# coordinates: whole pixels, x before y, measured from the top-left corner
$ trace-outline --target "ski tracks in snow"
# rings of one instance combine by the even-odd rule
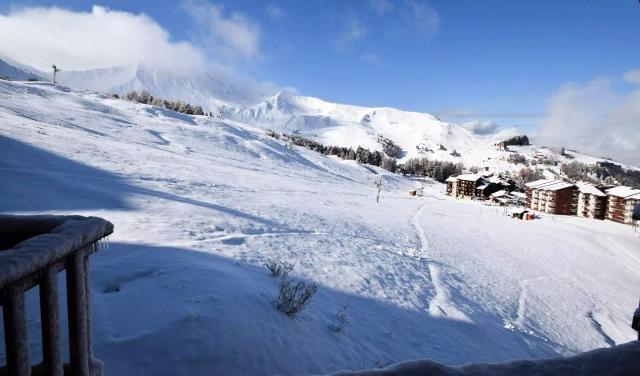
[[[431,281],[433,285],[435,296],[430,300],[428,310],[431,315],[435,317],[446,317],[458,320],[470,322],[469,317],[457,308],[453,302],[447,285],[442,279],[440,270],[438,266],[432,262],[428,262],[427,265]],[[430,248],[428,240],[423,228],[420,223],[420,218],[426,204],[422,204],[416,212],[411,223],[415,228],[420,240],[420,248],[419,253],[421,257],[430,256]]]
[[[520,288],[520,293],[518,301],[517,315],[513,325],[522,331],[532,334],[534,333],[526,329],[525,325],[526,313],[528,294],[528,284],[532,282],[536,282],[544,279],[547,277],[538,277],[534,278],[524,279],[519,282]]]

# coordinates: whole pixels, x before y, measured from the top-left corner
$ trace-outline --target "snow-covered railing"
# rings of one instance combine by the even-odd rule
[[[29,352],[25,298],[26,291],[39,285],[43,361],[33,369],[48,375],[61,375],[65,373],[75,375],[101,375],[102,364],[92,357],[90,294],[88,256],[98,250],[98,241],[113,232],[113,225],[104,219],[93,217],[69,216],[22,216],[0,215],[0,303],[3,308],[4,334],[6,349],[6,368],[0,370],[1,375],[4,371],[11,375],[30,375],[32,370]],[[66,269],[66,282],[70,360],[68,364],[63,364],[58,299],[57,274]]]

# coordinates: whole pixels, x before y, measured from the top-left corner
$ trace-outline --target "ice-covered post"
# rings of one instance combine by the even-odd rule
[[[377,188],[376,202],[378,203],[379,201],[381,188],[382,182],[382,177],[379,178],[379,179],[375,181],[375,184]]]
[[[58,71],[59,73],[60,69],[55,65],[56,64],[52,65],[53,73],[53,83],[55,86],[56,82],[56,75]]]
[[[632,325],[631,325],[634,330],[638,332],[638,339],[640,342],[640,303],[638,308],[636,308],[632,321]]]

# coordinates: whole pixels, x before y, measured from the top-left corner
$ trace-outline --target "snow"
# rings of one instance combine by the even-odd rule
[[[548,179],[542,179],[527,183],[524,185],[529,188],[537,188],[554,182],[554,180]]]
[[[576,183],[576,185],[581,193],[583,193],[602,197],[606,197],[606,194],[605,194],[593,185],[592,184],[584,183]]]
[[[424,158],[463,163],[467,168],[476,167],[496,173],[513,173],[519,171],[524,165],[509,162],[508,158],[515,153],[521,154],[530,162],[545,160],[566,163],[574,161],[595,165],[598,161],[616,163],[624,168],[640,170],[638,167],[618,163],[610,159],[590,156],[573,151],[566,151],[563,155],[557,149],[534,145],[520,146],[509,146],[509,150],[496,150],[494,145],[519,134],[515,128],[504,129],[491,134],[477,134],[461,125],[442,121],[429,113],[421,113],[385,107],[364,107],[329,102],[318,98],[297,95],[287,91],[272,95],[276,89],[267,84],[261,84],[214,69],[202,71],[164,70],[144,64],[136,64],[83,71],[69,71],[64,69],[58,73],[58,83],[75,89],[122,95],[133,90],[139,91],[146,90],[154,96],[165,99],[182,100],[202,106],[206,112],[211,112],[224,119],[291,134],[297,134],[324,144],[356,148],[360,146],[373,150],[383,151],[378,141],[379,135],[390,139],[402,148],[401,163],[410,158]],[[29,77],[50,78],[50,72],[44,73],[0,55],[0,75],[23,81]],[[543,166],[545,174],[552,178],[560,173],[559,164]],[[451,155],[455,149],[461,156]]]
[[[7,57],[0,54],[0,77],[5,77],[10,79],[19,80],[23,80],[36,79],[41,80],[47,75],[35,69],[19,63]]]
[[[474,182],[482,178],[482,176],[478,174],[462,174],[455,177],[457,178],[455,179],[460,180],[469,181]]]
[[[495,192],[490,195],[492,197],[499,197],[509,195],[509,194],[510,193],[505,190],[501,190],[496,192]]]
[[[618,196],[616,197],[627,198],[633,196],[637,194],[640,194],[640,190],[631,187],[623,186],[619,186],[612,188],[608,189],[605,191],[607,195]]]
[[[291,150],[282,142],[264,135],[263,127],[235,120],[183,115],[162,109],[50,85],[0,81],[0,198],[0,212],[19,214],[74,214],[106,218],[116,226],[107,249],[90,257],[95,356],[105,362],[104,374],[316,374],[348,369],[368,369],[410,359],[427,358],[448,365],[564,356],[629,341],[636,335],[629,325],[640,284],[640,240],[630,227],[609,221],[557,216],[531,221],[513,221],[499,209],[444,196],[444,185],[427,180],[413,181],[377,168],[328,157],[297,147]],[[278,283],[262,265],[275,256],[295,263],[293,278],[318,282],[319,291],[299,317],[292,319],[275,309]],[[27,296],[33,359],[41,357],[37,290]],[[330,329],[342,307],[348,303],[346,327],[337,333]],[[406,192],[423,184],[424,197],[410,197]],[[382,199],[376,204],[376,180],[382,178]],[[299,104],[321,106],[311,100]]]
[[[332,376],[369,376],[418,375],[445,375],[449,376],[478,375],[492,376],[497,375],[518,375],[523,376],[546,375],[566,376],[579,375],[636,375],[640,373],[640,341],[626,343],[611,349],[601,349],[592,351],[569,358],[559,359],[551,359],[536,361],[522,361],[500,364],[473,364],[456,367],[448,367],[432,361],[426,360],[409,361],[375,370],[356,372],[337,372]]]
[[[551,191],[555,191],[575,186],[575,185],[571,183],[565,182],[561,180],[542,179],[536,181],[525,184],[526,187],[536,189],[546,190]]]

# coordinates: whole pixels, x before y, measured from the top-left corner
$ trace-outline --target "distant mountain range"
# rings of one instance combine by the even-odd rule
[[[578,160],[593,163],[601,159],[577,154],[564,156],[554,150],[532,146],[510,146],[510,151],[502,150],[497,144],[518,135],[516,129],[505,129],[489,134],[478,134],[458,124],[443,121],[428,113],[411,112],[387,107],[363,107],[329,102],[316,98],[297,95],[286,90],[275,95],[266,96],[247,85],[238,84],[237,80],[232,83],[219,71],[185,72],[161,70],[143,64],[82,71],[61,71],[58,75],[58,83],[74,88],[121,95],[134,90],[139,91],[146,90],[154,96],[165,99],[180,100],[200,105],[208,112],[212,112],[228,121],[244,123],[279,132],[299,135],[327,145],[353,147],[362,146],[372,150],[382,150],[381,138],[390,139],[402,149],[399,160],[420,157],[464,163],[468,167],[472,166],[496,172],[517,170],[523,168],[508,161],[509,156],[515,149],[529,159],[544,157],[563,161]],[[49,74],[0,56],[0,75],[14,80],[49,79]]]

